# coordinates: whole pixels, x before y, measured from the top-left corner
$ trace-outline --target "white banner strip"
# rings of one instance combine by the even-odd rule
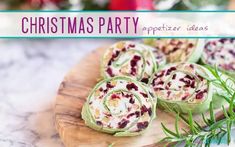
[[[235,12],[162,12],[119,12],[115,11],[97,12],[85,12],[79,11],[81,12],[0,12],[0,37],[118,37],[159,37],[235,37]]]

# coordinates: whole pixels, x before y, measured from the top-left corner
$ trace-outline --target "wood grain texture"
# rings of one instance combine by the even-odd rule
[[[81,110],[84,103],[90,91],[100,78],[100,58],[104,52],[104,48],[100,48],[87,55],[84,59],[67,74],[64,79],[60,86],[56,99],[55,108],[55,124],[61,138],[63,142],[66,147],[106,147],[115,142],[114,147],[139,147],[146,146],[144,147],[163,146],[157,142],[165,136],[161,128],[161,123],[165,124],[168,128],[174,129],[175,116],[161,110],[157,109],[157,118],[152,123],[150,128],[142,135],[134,137],[115,137],[111,135],[95,131],[85,126],[84,122],[81,118]],[[187,126],[182,122],[178,125],[182,128],[187,129]],[[200,117],[198,116],[194,116],[197,121],[201,123]],[[221,117],[221,112],[218,112],[216,117],[220,119]]]

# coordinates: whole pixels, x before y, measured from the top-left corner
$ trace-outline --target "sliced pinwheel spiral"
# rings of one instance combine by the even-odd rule
[[[159,105],[165,108],[169,107],[177,109],[179,112],[186,113],[190,110],[194,113],[200,113],[205,111],[209,109],[209,104],[212,99],[212,91],[213,85],[206,79],[210,77],[208,70],[202,66],[196,64],[190,63],[177,63],[173,64],[167,65],[157,72],[153,77],[150,84],[153,89],[154,89],[155,95],[158,99]]]
[[[200,59],[203,49],[203,45],[204,41],[199,39],[145,39],[144,42],[149,45],[154,47],[157,51],[158,50],[162,51],[165,55],[167,59],[167,63],[184,62],[196,62]]]
[[[146,47],[151,48],[152,51],[155,58],[156,62],[158,68],[165,65],[166,63],[166,57],[164,53],[160,50],[158,50],[152,47],[148,46]]]
[[[107,49],[103,57],[101,68],[102,75],[106,78],[108,77],[121,76],[129,76],[139,81],[141,81],[147,83],[152,74],[156,71],[157,67],[157,63],[155,62],[161,62],[158,64],[164,64],[164,59],[158,57],[160,59],[158,60],[155,59],[152,51],[152,48],[146,45],[144,45],[128,41],[123,41],[116,43]]]
[[[206,42],[202,56],[202,61],[203,63],[214,67],[214,66],[218,66],[219,69],[225,73],[235,78],[235,38],[226,38],[222,39],[214,39],[206,40]]]
[[[155,117],[156,101],[153,97],[153,95],[147,87],[145,87],[146,85],[132,79],[128,77],[122,76],[117,76],[117,77],[106,79],[97,84],[89,95],[87,100],[83,107],[82,112],[82,117],[85,121],[86,125],[96,130],[112,134],[116,136],[133,136],[137,135],[141,133],[148,128],[151,122]]]

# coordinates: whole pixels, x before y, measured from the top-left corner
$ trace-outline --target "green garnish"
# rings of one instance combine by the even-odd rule
[[[166,137],[161,140],[161,142],[166,142],[171,144],[174,143],[175,145],[184,143],[185,146],[189,147],[194,146],[198,146],[200,147],[204,145],[205,147],[209,147],[211,144],[212,140],[217,140],[217,144],[219,145],[220,144],[223,137],[227,137],[227,144],[229,145],[231,141],[231,131],[232,127],[235,122],[235,115],[234,111],[235,105],[235,91],[232,87],[227,84],[231,79],[229,78],[225,80],[222,79],[220,74],[217,69],[218,68],[212,68],[208,67],[208,68],[215,78],[214,83],[219,86],[230,95],[224,99],[229,103],[228,111],[222,105],[223,114],[225,118],[221,120],[216,120],[212,102],[210,103],[209,114],[209,118],[205,117],[205,114],[202,114],[202,117],[203,121],[207,126],[208,127],[204,128],[195,121],[193,120],[192,113],[193,112],[189,111],[188,116],[183,115],[179,113],[175,110],[171,110],[172,113],[173,111],[176,115],[175,126],[175,130],[173,131],[169,129],[164,125],[162,123],[162,128],[166,136]],[[179,133],[180,131],[178,127],[179,120],[183,120],[189,127],[189,131],[181,130],[185,133]]]

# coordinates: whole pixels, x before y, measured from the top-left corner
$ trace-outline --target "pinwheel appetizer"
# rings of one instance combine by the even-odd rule
[[[155,58],[156,62],[158,68],[165,65],[166,63],[166,57],[164,53],[160,50],[158,50],[150,46],[145,46],[151,49]]]
[[[220,70],[225,73],[235,78],[235,38],[226,38],[224,39],[214,39],[206,40],[206,42],[202,56],[201,60],[202,60],[203,63],[209,65],[213,67],[217,65]]]
[[[155,117],[156,101],[153,97],[148,88],[143,84],[128,77],[122,76],[117,76],[117,77],[105,79],[97,84],[91,92],[86,102],[83,107],[82,112],[82,117],[85,121],[85,124],[91,128],[95,129],[95,130],[112,134],[116,136],[134,136],[140,134],[147,129],[151,122]]]
[[[106,77],[123,76],[129,76],[139,81],[141,81],[147,83],[151,75],[155,72],[157,68],[157,64],[156,61],[162,62],[158,64],[163,64],[164,61],[165,60],[158,56],[158,60],[155,59],[151,47],[144,45],[128,41],[122,41],[117,43],[108,48],[103,57],[101,68],[101,70],[103,77],[108,78]]]
[[[192,63],[176,63],[167,65],[158,71],[153,77],[149,85],[154,89],[155,94],[158,99],[158,104],[162,107],[166,109],[170,107],[175,109],[180,112],[187,113],[190,109],[194,113],[200,113],[205,111],[209,109],[209,104],[212,99],[212,95],[213,87],[212,83],[207,80],[207,76],[209,79],[209,71],[202,66]]]
[[[162,51],[165,55],[167,59],[167,63],[184,62],[193,62],[193,63],[197,62],[200,58],[203,51],[203,45],[204,41],[200,39],[148,39],[144,40],[145,44],[152,46],[158,50]]]

